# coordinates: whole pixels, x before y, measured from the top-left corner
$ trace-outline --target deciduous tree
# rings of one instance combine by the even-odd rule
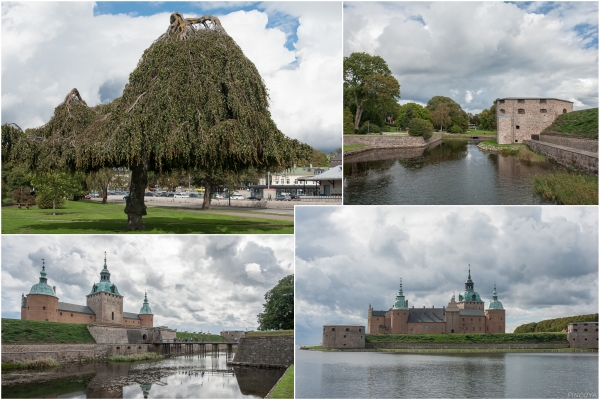
[[[285,330],[294,329],[294,275],[289,275],[280,280],[276,286],[265,294],[264,312],[258,315],[259,330]]]

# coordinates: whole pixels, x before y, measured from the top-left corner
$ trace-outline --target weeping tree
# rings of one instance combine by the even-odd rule
[[[256,68],[222,26],[217,18],[210,16],[186,19],[179,13],[173,13],[167,30],[144,53],[124,89],[122,96],[107,104],[89,107],[75,88],[69,93],[46,125],[23,132],[18,126],[11,124],[2,126],[2,155],[4,160],[18,160],[36,170],[80,170],[88,172],[107,167],[128,167],[131,171],[130,195],[126,203],[125,212],[128,216],[127,230],[145,229],[141,218],[147,213],[143,195],[148,182],[148,171],[159,171],[200,169],[211,175],[241,171],[251,167],[275,169],[287,168],[310,157],[312,150],[310,146],[288,138],[279,130],[271,118],[266,87]]]

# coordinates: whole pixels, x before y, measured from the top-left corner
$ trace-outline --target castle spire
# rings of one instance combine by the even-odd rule
[[[400,278],[399,290],[397,295],[396,296],[396,301],[394,304],[393,309],[407,309],[404,293],[403,295],[402,280],[402,278]]]
[[[147,291],[145,291],[145,295],[143,305],[141,309],[140,310],[139,314],[153,314],[149,305],[149,303],[147,297]]]
[[[104,253],[104,265],[102,270],[100,274],[101,280],[101,282],[110,282],[110,273],[108,270],[107,265],[106,250]]]

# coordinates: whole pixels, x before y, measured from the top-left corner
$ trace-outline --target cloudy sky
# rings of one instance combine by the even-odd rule
[[[113,282],[124,297],[124,311],[139,313],[146,289],[156,326],[163,325],[184,330],[217,333],[224,329],[257,329],[257,314],[263,311],[264,294],[286,276],[293,273],[293,237],[289,235],[204,236],[142,235],[127,236],[61,235],[2,235],[2,318],[20,318],[20,301],[22,293],[28,294],[32,285],[38,282],[42,258],[46,259],[47,284],[57,287],[58,301],[84,305],[94,282],[99,282],[105,250],[107,254],[107,265]]]
[[[493,285],[497,284],[498,296],[506,311],[507,333],[522,324],[546,319],[598,312],[598,207],[443,207],[345,206],[341,207],[296,207],[296,237],[296,340],[298,344],[320,344],[323,324],[349,323],[366,325],[368,305],[372,304],[375,310],[388,310],[394,302],[400,277],[409,306],[446,307],[453,293],[463,292],[470,262],[474,287],[487,306],[492,297]]]
[[[344,7],[344,55],[348,56],[353,52],[365,52],[383,57],[401,85],[401,105],[411,101],[424,104],[435,95],[451,97],[466,111],[476,113],[491,106],[496,98],[525,96],[530,97],[553,97],[573,101],[576,110],[598,106],[598,2],[488,2],[345,2]]]
[[[340,146],[342,115],[342,6],[340,2],[155,2],[2,2],[2,123],[16,123],[24,129],[45,124],[69,91],[76,86],[86,102],[92,106],[118,97],[145,49],[167,29],[171,12],[179,11],[189,18],[211,13],[220,18],[223,26],[257,67],[269,90],[272,116],[281,131],[289,137],[296,138],[322,151],[330,151]]]

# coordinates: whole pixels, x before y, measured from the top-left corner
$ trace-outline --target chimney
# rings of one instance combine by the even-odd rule
[[[53,290],[56,296],[56,286],[53,286]]]

